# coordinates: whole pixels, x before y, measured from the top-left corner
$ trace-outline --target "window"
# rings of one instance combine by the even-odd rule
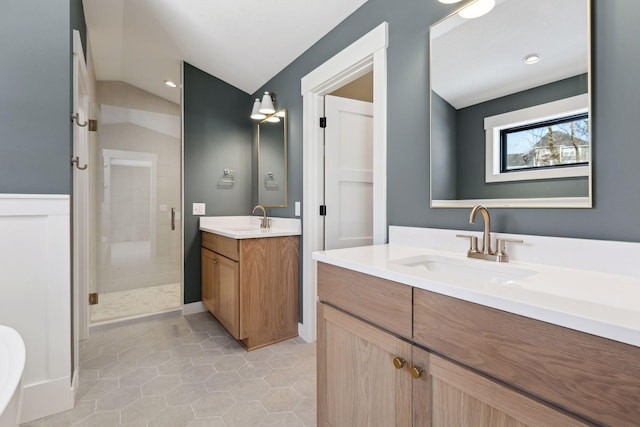
[[[547,179],[588,175],[590,154],[590,145],[587,95],[578,96],[486,118],[485,123],[487,152],[486,165],[486,182],[514,181],[536,179]]]

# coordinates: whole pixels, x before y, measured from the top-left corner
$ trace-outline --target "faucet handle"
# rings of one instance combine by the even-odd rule
[[[461,238],[468,238],[469,240],[470,246],[468,252],[468,254],[477,253],[479,253],[478,246],[478,237],[473,235],[465,235],[459,234],[455,236]]]
[[[519,244],[525,243],[520,239],[513,239],[500,238],[496,239],[497,245],[496,255],[497,257],[496,262],[508,262],[508,256],[506,252],[506,243],[521,243]]]

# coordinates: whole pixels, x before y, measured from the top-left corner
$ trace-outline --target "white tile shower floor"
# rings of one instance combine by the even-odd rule
[[[316,425],[316,355],[315,344],[309,344],[297,338],[248,352],[232,338],[208,312],[191,315],[143,322],[95,333],[89,339],[80,343],[80,373],[75,406],[72,410],[24,424],[23,427],[67,426],[138,427],[164,426],[169,427],[235,427],[278,426],[299,427]]]
[[[92,324],[111,320],[127,318],[148,314],[157,313],[181,307],[181,287],[179,283],[170,284],[148,287],[131,290],[99,294],[99,303],[95,305],[90,305],[90,321]]]

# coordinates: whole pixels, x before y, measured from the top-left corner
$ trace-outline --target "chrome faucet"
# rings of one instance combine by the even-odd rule
[[[485,206],[481,205],[476,205],[471,210],[469,218],[469,224],[475,223],[475,217],[478,211],[482,214],[484,225],[482,248],[478,250],[478,240],[477,236],[469,235],[457,235],[457,237],[470,238],[470,246],[467,255],[468,257],[488,260],[500,262],[508,262],[508,256],[506,252],[506,243],[523,243],[523,240],[500,238],[496,239],[497,249],[495,252],[491,246],[490,218],[489,213]]]
[[[252,215],[255,214],[256,210],[261,209],[263,213],[263,217],[261,219],[260,228],[264,229],[268,229],[270,226],[270,221],[267,217],[266,209],[261,205],[258,205],[254,207],[252,211]]]

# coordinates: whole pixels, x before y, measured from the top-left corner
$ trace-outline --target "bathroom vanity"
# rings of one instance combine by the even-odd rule
[[[200,225],[202,232],[202,301],[205,306],[227,330],[249,350],[298,336],[298,272],[299,220],[283,220],[274,218],[273,227],[263,230],[254,222],[260,220],[256,217],[202,217]]]
[[[488,261],[465,259],[464,243],[456,242],[455,231],[437,231],[422,236],[412,228],[390,227],[390,241],[399,240],[396,235],[405,233],[404,243],[314,253],[318,277],[318,423],[324,426],[357,425],[431,426],[506,425],[607,425],[626,426],[637,425],[640,415],[640,313],[632,302],[640,292],[638,275],[615,274],[516,261],[500,266]],[[515,259],[547,244],[557,245],[564,251],[573,239],[534,238],[521,235],[529,248],[512,252]],[[450,237],[452,246],[460,245],[460,253],[406,246],[410,239],[429,241],[436,246]],[[634,258],[640,245],[615,242],[599,242],[614,254],[628,253],[627,261]],[[609,298],[593,294],[595,284],[613,294],[621,290],[627,294]],[[591,250],[586,240],[578,243]]]

